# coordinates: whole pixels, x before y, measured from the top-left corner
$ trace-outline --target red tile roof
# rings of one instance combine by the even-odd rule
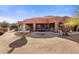
[[[71,17],[66,16],[62,17],[58,16],[46,16],[44,17],[36,17],[28,19],[24,19],[24,21],[17,22],[19,23],[17,24],[28,23],[26,24],[31,23],[47,23],[60,22],[64,22]]]

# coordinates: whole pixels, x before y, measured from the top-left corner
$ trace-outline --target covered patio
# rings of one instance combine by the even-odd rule
[[[54,31],[55,27],[55,23],[38,23],[40,24],[36,24],[36,31],[42,31],[40,32],[45,31]]]
[[[28,19],[26,19],[23,21],[22,22],[20,26],[23,26],[20,28],[24,29],[23,28],[26,30],[35,31],[42,31],[40,32],[45,31],[47,31],[58,32],[58,31],[60,27],[60,25],[65,23],[69,17],[63,16],[65,17],[60,17],[56,16],[54,17],[49,17],[45,18],[41,17],[37,17]],[[19,26],[19,23],[18,24]]]
[[[53,23],[33,23],[35,24],[31,23],[29,24],[25,24],[25,30],[36,31],[42,32],[49,31],[54,32],[56,29],[56,32],[59,28],[61,24]]]

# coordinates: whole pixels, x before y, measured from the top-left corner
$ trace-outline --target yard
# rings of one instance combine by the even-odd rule
[[[64,36],[62,37],[57,34],[58,33],[46,32],[42,33],[44,32],[39,33],[41,32],[34,32],[30,34],[27,35],[26,38],[22,38],[19,36],[15,35],[15,32],[6,32],[4,35],[0,36],[0,53],[4,53],[4,54],[8,53],[19,54],[25,54],[30,53],[28,54],[33,53],[38,53],[36,54],[40,53],[44,53],[42,54],[47,53],[47,54],[50,53],[79,53],[79,33],[75,33],[74,35],[74,33],[70,34],[71,35],[66,37]]]

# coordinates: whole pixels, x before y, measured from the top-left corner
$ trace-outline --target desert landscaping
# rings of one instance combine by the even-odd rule
[[[14,34],[17,32],[13,32],[9,31],[11,32],[7,32],[1,36],[0,37],[0,53],[2,53],[7,54],[5,53],[19,54],[19,53],[23,54],[26,53],[24,54],[30,53],[28,54],[32,53],[36,53],[34,54],[41,53],[39,54],[44,53],[50,53],[48,54],[53,53],[79,53],[79,42],[78,38],[79,40],[78,34],[79,36],[79,33],[76,33],[75,35],[72,33],[71,35],[67,37],[66,38],[64,37],[59,36],[57,33],[49,32],[33,32],[28,34],[25,38],[21,38],[21,36]],[[72,39],[70,39],[70,36],[72,37]],[[74,36],[75,38],[73,38]]]
[[[3,11],[0,10],[1,14],[0,21],[0,54],[64,54],[69,53],[67,54],[71,53],[70,54],[76,53],[75,54],[79,53],[79,8],[78,8],[79,6],[64,6],[66,5],[61,6],[61,5],[56,6],[50,5],[52,6],[44,6],[36,5],[38,6],[33,5],[33,6],[28,5],[28,7],[25,5],[21,6],[8,6],[9,8],[6,13],[3,9]],[[18,9],[22,11],[20,11],[18,13]],[[32,10],[34,10],[34,13],[32,13]],[[67,7],[67,11],[66,9]],[[4,16],[6,17],[3,17]]]

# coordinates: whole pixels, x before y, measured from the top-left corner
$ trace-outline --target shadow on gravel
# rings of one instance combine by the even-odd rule
[[[34,32],[30,33],[27,35],[28,37],[37,38],[50,38],[59,36],[55,33],[51,32]]]
[[[9,53],[13,52],[15,48],[19,48],[25,45],[26,43],[27,45],[27,39],[24,37],[21,38],[15,41],[10,44],[9,45],[10,48],[13,48],[7,52]]]

